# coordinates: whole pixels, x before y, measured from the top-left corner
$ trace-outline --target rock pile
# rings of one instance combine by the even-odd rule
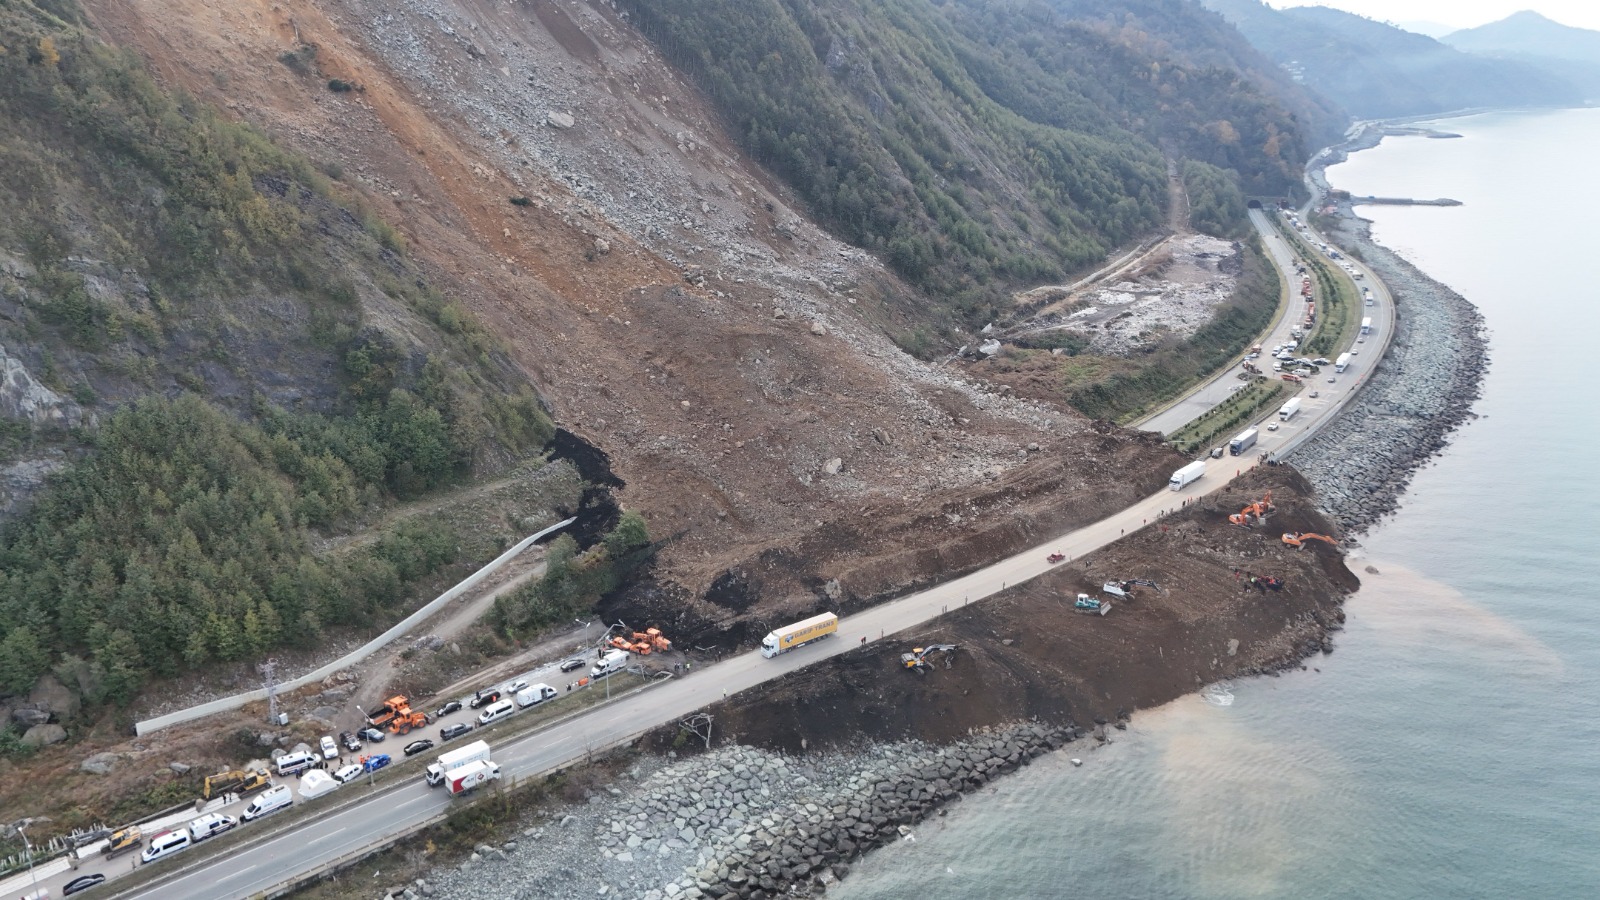
[[[571,897],[622,896],[661,900],[669,898],[764,898],[811,891],[845,876],[851,861],[868,850],[900,839],[910,826],[944,804],[1078,737],[1077,730],[1027,723],[978,734],[960,743],[938,747],[912,742],[884,745],[846,754],[833,753],[792,758],[749,747],[729,746],[694,758],[643,762],[629,773],[638,788],[611,787],[608,796],[593,796],[587,807],[555,810],[546,826],[526,829],[521,845],[537,851],[518,855],[515,840],[497,848],[481,847],[462,868],[431,879],[441,900],[512,896]]]

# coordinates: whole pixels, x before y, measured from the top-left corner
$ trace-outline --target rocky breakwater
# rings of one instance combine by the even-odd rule
[[[1356,254],[1383,280],[1397,304],[1396,328],[1386,356],[1342,415],[1295,451],[1290,460],[1316,488],[1322,509],[1348,533],[1360,533],[1397,508],[1398,501],[1415,471],[1445,447],[1452,432],[1469,419],[1489,360],[1481,313],[1460,294],[1433,280],[1398,255],[1371,240],[1369,222],[1355,215],[1348,203],[1339,204],[1338,227],[1326,236]]]
[[[944,746],[901,741],[852,752],[830,752],[788,757],[752,747],[728,746],[686,759],[650,759],[636,765],[624,779],[584,805],[554,811],[544,824],[525,828],[522,839],[499,847],[481,847],[465,865],[429,878],[427,895],[445,900],[535,896],[551,898],[635,897],[651,900],[674,898],[765,898],[818,892],[845,875],[851,862],[870,849],[903,839],[913,824],[963,795],[1078,737],[1076,729],[1029,723],[993,729]]]

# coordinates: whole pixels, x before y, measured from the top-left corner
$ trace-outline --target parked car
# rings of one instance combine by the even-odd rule
[[[387,754],[376,754],[365,757],[362,762],[366,772],[374,772],[390,764],[392,758]]]
[[[339,741],[345,750],[353,753],[358,752],[362,749],[363,745],[353,732],[346,731],[339,734]]]
[[[450,725],[441,729],[441,741],[449,741],[469,733],[473,727],[470,723],[463,722]]]
[[[369,743],[376,743],[384,741],[386,737],[385,733],[381,730],[375,727],[368,727],[363,729],[358,733],[361,738]]]
[[[403,752],[406,757],[410,757],[428,750],[432,749],[435,745],[433,741],[428,739],[420,739],[410,743],[404,748]]]
[[[329,760],[336,759],[339,755],[339,749],[332,736],[325,735],[320,738],[320,747],[322,755],[325,760]]]
[[[586,658],[577,657],[564,660],[560,665],[560,671],[564,673],[583,668],[587,663]]]
[[[66,883],[63,887],[63,896],[69,896],[89,889],[106,882],[106,875],[96,873],[78,877]]]
[[[497,702],[501,699],[502,693],[499,688],[491,688],[478,691],[469,703],[469,706],[473,709],[478,709],[486,705]]]
[[[434,717],[437,719],[461,710],[464,704],[457,700],[450,700],[434,712]]]
[[[366,771],[362,765],[357,763],[353,763],[342,767],[333,773],[333,778],[341,784],[347,783],[358,777]]]

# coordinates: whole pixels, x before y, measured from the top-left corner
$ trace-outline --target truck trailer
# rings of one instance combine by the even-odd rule
[[[1301,398],[1295,396],[1283,404],[1278,413],[1279,419],[1286,422],[1293,418],[1300,410],[1301,402]]]
[[[800,646],[836,633],[838,626],[838,616],[832,613],[825,613],[773,630],[761,642],[761,652],[764,657],[771,658]]]
[[[1230,441],[1229,448],[1230,454],[1236,456],[1241,455],[1255,444],[1258,436],[1258,429],[1253,427],[1242,432]]]
[[[1337,357],[1335,364],[1335,373],[1344,373],[1351,361],[1351,354],[1347,352]]]
[[[1203,476],[1205,468],[1204,461],[1196,460],[1177,470],[1172,476],[1169,482],[1170,490],[1177,491],[1198,480]]]
[[[501,776],[501,767],[496,763],[485,760],[466,763],[451,770],[447,775],[449,793],[454,796],[458,796],[492,780],[498,780]]]
[[[491,757],[490,747],[485,740],[477,740],[460,748],[441,754],[434,763],[428,766],[425,772],[425,779],[430,786],[437,786],[443,783],[450,772],[454,769],[471,763],[488,761]]]
[[[1361,322],[1360,333],[1364,335],[1372,333],[1372,317],[1364,317]]]

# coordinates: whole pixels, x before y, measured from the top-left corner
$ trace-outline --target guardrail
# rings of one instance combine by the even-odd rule
[[[282,682],[276,690],[285,692],[292,691],[357,663],[418,625],[446,605],[474,587],[541,538],[576,522],[573,516],[524,539],[462,581],[355,651],[304,675]],[[264,688],[219,699],[136,723],[135,732],[141,736],[167,727],[229,710],[266,698],[266,692]]]

